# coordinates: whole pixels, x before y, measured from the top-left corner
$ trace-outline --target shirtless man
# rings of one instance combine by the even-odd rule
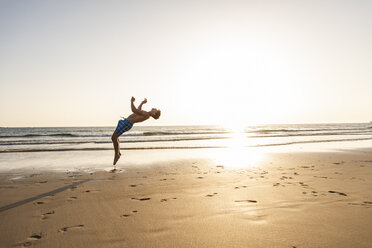
[[[161,111],[155,108],[152,108],[149,112],[142,110],[142,105],[146,103],[147,103],[147,99],[145,98],[138,107],[137,109],[134,104],[135,99],[133,96],[131,99],[131,109],[133,113],[126,118],[119,120],[118,124],[111,138],[114,146],[115,152],[114,160],[113,165],[117,165],[116,164],[119,159],[121,155],[120,151],[119,136],[128,131],[132,128],[133,124],[138,122],[142,122],[152,117],[157,120],[160,117]]]

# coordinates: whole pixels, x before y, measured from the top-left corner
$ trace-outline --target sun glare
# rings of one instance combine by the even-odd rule
[[[244,147],[246,142],[245,128],[244,125],[234,124],[235,125],[230,125],[230,126],[226,128],[231,134],[231,139],[227,141],[228,143],[229,148],[239,149]]]
[[[226,141],[228,148],[218,151],[213,155],[217,164],[225,166],[227,168],[244,168],[254,166],[263,159],[263,155],[262,151],[252,147],[247,147],[248,142],[245,131],[245,127],[242,125],[231,125],[225,129],[231,132],[231,138]]]

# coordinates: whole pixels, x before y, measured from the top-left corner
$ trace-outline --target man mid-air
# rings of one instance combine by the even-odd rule
[[[160,116],[161,112],[159,109],[153,108],[149,111],[146,111],[142,110],[142,105],[146,103],[147,103],[147,99],[145,98],[140,105],[139,105],[137,109],[134,104],[135,99],[133,96],[131,99],[131,109],[133,113],[126,118],[119,120],[116,129],[113,134],[111,138],[114,146],[115,152],[114,160],[113,165],[117,165],[116,164],[119,159],[121,155],[120,150],[119,136],[128,131],[132,128],[133,124],[138,122],[142,122],[152,117],[157,120]]]

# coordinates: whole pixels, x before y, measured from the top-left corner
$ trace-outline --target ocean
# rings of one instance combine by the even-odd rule
[[[310,124],[264,125],[248,126],[237,128],[229,128],[217,126],[134,126],[131,130],[120,137],[120,144],[122,152],[130,154],[133,159],[128,158],[124,161],[143,161],[144,156],[148,162],[152,157],[156,157],[155,150],[167,155],[172,150],[194,150],[202,150],[226,148],[243,148],[259,150],[270,147],[279,150],[283,148],[299,148],[310,144],[314,147],[324,147],[324,145],[337,149],[356,146],[369,148],[372,144],[372,123],[348,123],[346,124]],[[93,168],[97,165],[100,169],[104,163],[108,169],[112,164],[113,149],[111,137],[115,127],[40,127],[10,128],[2,127],[0,131],[0,171],[24,167],[31,168],[39,168],[41,164],[46,168],[50,168],[56,161],[61,160],[57,167],[61,169],[65,168],[66,160],[72,159],[74,168],[86,167]],[[145,154],[140,156],[142,160],[138,160],[138,154]]]
[[[120,137],[121,149],[164,149],[219,148],[228,147],[232,139],[238,136],[242,137],[240,145],[249,147],[272,146],[286,145],[304,143],[319,143],[323,142],[372,140],[372,124],[362,123],[357,123],[353,124],[322,124],[270,125],[248,126],[237,130],[215,126],[134,126],[131,130]],[[34,128],[0,128],[0,153],[19,152],[62,151],[107,150],[112,150],[112,143],[110,138],[115,128],[114,127],[36,127]]]

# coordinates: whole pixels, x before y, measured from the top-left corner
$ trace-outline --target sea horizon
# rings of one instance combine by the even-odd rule
[[[345,121],[347,122],[291,122],[285,123],[287,122],[277,123],[263,123],[245,124],[239,125],[242,126],[247,127],[252,126],[275,125],[311,125],[338,124],[372,124],[372,121],[354,122],[349,122]],[[115,124],[109,125],[53,125],[47,126],[49,125],[42,126],[44,125],[36,126],[0,126],[0,128],[52,128],[85,127],[116,127],[116,122]],[[175,124],[153,125],[149,125],[146,123],[139,123],[135,126],[142,127],[161,127],[184,126],[211,126],[226,127],[229,125],[219,124]],[[120,119],[119,117],[118,120]]]

